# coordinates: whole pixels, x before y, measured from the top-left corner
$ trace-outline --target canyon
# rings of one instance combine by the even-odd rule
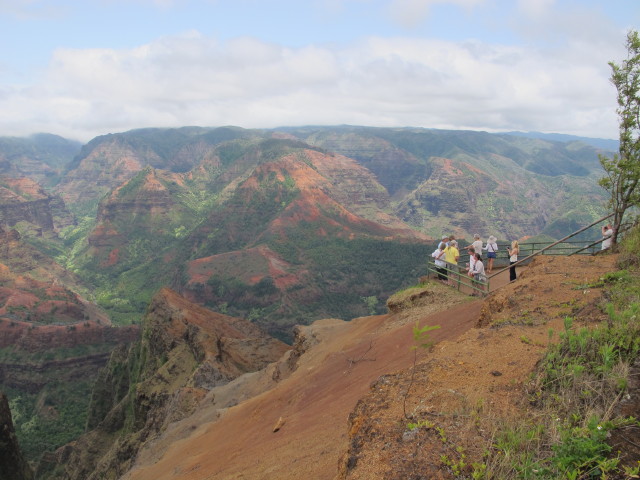
[[[597,184],[600,149],[580,140],[562,142],[511,135],[417,129],[380,129],[346,126],[248,130],[235,127],[136,130],[98,137],[83,145],[48,136],[0,142],[0,339],[0,388],[8,392],[17,432],[33,465],[44,451],[37,478],[88,478],[101,472],[122,476],[162,436],[167,428],[195,414],[201,402],[218,391],[215,412],[221,412],[259,392],[265,392],[296,373],[308,339],[303,330],[317,320],[343,322],[369,315],[387,318],[387,298],[414,283],[424,272],[424,261],[441,235],[453,233],[463,242],[474,233],[495,234],[502,239],[557,238],[603,214],[604,195]],[[249,377],[263,379],[243,393],[234,389]],[[66,436],[44,439],[56,428],[66,430]],[[80,444],[97,445],[89,456]]]

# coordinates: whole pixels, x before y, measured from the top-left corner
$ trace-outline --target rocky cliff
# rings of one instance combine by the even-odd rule
[[[153,300],[145,317],[141,341],[127,349],[117,349],[103,372],[94,390],[88,422],[89,432],[73,443],[44,458],[38,469],[39,478],[64,478],[88,480],[108,476],[119,476],[131,466],[140,448],[153,440],[171,424],[193,413],[211,388],[225,384],[245,373],[259,370],[282,356],[289,347],[269,337],[248,321],[215,313],[191,303],[170,290],[164,288]]]
[[[21,235],[15,230],[5,230],[0,226],[0,321],[4,321],[12,327],[17,323],[24,322],[38,325],[55,323],[60,324],[71,324],[87,321],[98,322],[106,325],[110,324],[108,317],[94,304],[82,297],[78,292],[88,290],[79,278],[61,266],[51,258],[24,242]],[[14,331],[22,333],[22,328],[18,327]],[[2,346],[8,345],[1,339]]]
[[[102,196],[131,179],[140,171],[148,166],[158,169],[179,173],[187,172],[202,165],[209,166],[215,165],[215,147],[220,143],[238,138],[256,137],[256,133],[238,128],[201,128],[189,127],[176,129],[141,129],[114,135],[109,135],[98,137],[87,144],[68,166],[67,171],[55,189],[60,194],[67,204],[72,204],[77,211],[94,207]]]
[[[73,223],[73,219],[61,199],[48,193],[38,184],[29,178],[25,177],[14,178],[3,175],[0,179],[0,225],[11,227],[20,224],[23,231],[38,236],[45,234],[53,234],[60,229]]]
[[[34,478],[33,473],[29,465],[24,458],[20,450],[13,425],[12,418],[7,397],[0,391],[0,477],[4,480],[31,480]]]
[[[0,386],[10,397],[16,409],[16,428],[25,454],[30,461],[37,459],[44,450],[57,447],[83,432],[89,402],[88,394],[99,370],[106,364],[111,350],[117,345],[131,343],[139,337],[138,326],[113,327],[109,318],[100,308],[80,294],[89,290],[78,278],[47,256],[24,242],[17,230],[4,231],[0,228]]]

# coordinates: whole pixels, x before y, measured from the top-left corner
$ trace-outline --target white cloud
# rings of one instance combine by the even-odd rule
[[[539,17],[550,13],[552,9],[556,3],[556,0],[518,0],[517,3],[518,7],[522,12],[525,15],[530,18]]]
[[[371,37],[339,49],[315,45],[293,49],[243,36],[225,43],[193,31],[182,35],[165,37],[133,49],[57,49],[45,75],[33,85],[5,87],[0,91],[0,133],[5,134],[26,134],[22,126],[29,125],[30,131],[46,131],[86,141],[99,134],[148,126],[219,125],[233,124],[249,128],[285,125],[346,123],[379,126],[414,126],[498,130],[535,130],[614,138],[618,135],[615,114],[615,92],[608,80],[612,47],[581,39],[551,50],[473,42],[457,43],[425,39]]]
[[[486,2],[486,0],[392,0],[388,6],[388,10],[390,14],[395,21],[402,26],[408,28],[414,28],[423,22],[428,16],[432,7],[436,5],[444,5],[449,4],[469,10]]]

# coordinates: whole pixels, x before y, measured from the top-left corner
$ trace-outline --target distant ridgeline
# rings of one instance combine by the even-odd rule
[[[602,175],[597,155],[603,151],[584,140],[557,141],[531,134],[500,134],[408,128],[310,127],[251,130],[234,127],[209,128],[143,129],[97,137],[84,146],[48,134],[22,139],[0,138],[1,211],[22,236],[22,240],[57,261],[118,325],[138,321],[156,290],[168,285],[186,297],[219,312],[247,317],[281,339],[290,340],[292,325],[324,317],[350,318],[383,310],[386,296],[409,284],[424,272],[424,259],[439,235],[453,233],[459,238],[471,238],[474,233],[508,240],[537,235],[558,237],[602,216],[605,197],[596,180]],[[41,223],[54,233],[44,235]],[[40,189],[23,187],[38,183]]]

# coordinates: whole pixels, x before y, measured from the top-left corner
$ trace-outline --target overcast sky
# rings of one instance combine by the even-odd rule
[[[640,24],[640,0],[0,0],[0,136],[48,132],[85,142],[98,135],[144,127],[236,125],[247,128],[305,125],[409,126],[490,131],[538,131],[617,139],[616,92],[610,82],[609,61],[621,62],[626,56],[626,33]]]

